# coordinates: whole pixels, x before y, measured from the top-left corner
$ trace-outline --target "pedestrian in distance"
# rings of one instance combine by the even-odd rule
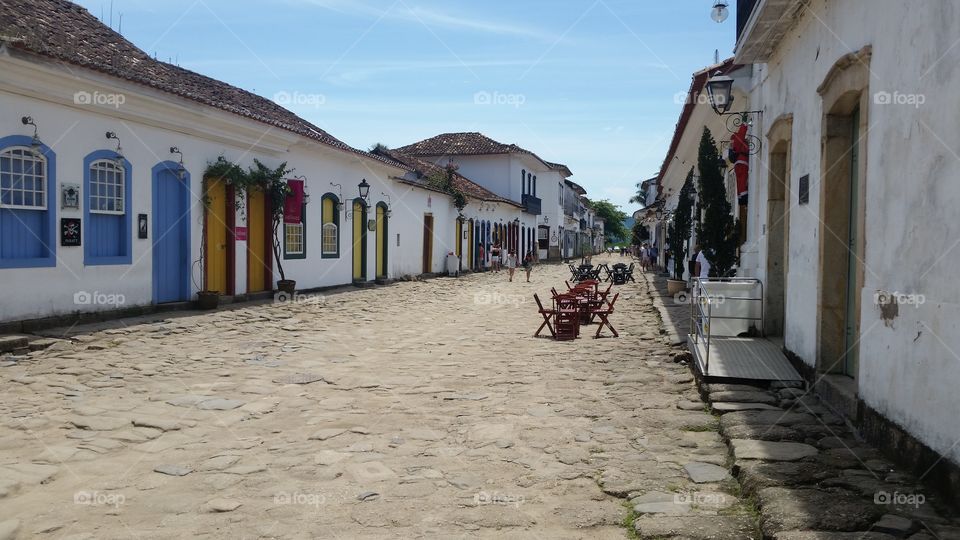
[[[490,252],[491,262],[491,269],[495,272],[500,272],[501,256],[501,247],[499,242],[495,242],[491,248]]]
[[[505,259],[505,265],[509,273],[509,281],[512,282],[515,271],[517,264],[517,258],[515,252],[511,250],[508,253]]]
[[[524,258],[522,263],[526,274],[526,282],[530,283],[530,276],[535,259],[533,251],[529,251]]]
[[[478,246],[479,269],[482,273],[485,269],[485,251],[483,245],[483,243],[479,243]]]

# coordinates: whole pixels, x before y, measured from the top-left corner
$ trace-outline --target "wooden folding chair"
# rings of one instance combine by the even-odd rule
[[[614,311],[614,305],[620,293],[616,293],[610,303],[604,308],[595,309],[590,313],[600,319],[600,324],[594,337],[598,339],[604,326],[608,327],[615,337],[619,337],[619,334],[609,321],[608,318]]]
[[[555,300],[557,307],[555,318],[556,326],[555,340],[572,340],[579,336],[580,314],[576,297],[569,295],[559,295]]]
[[[542,303],[537,294],[534,294],[534,298],[537,304],[539,312],[543,318],[543,322],[535,333],[534,337],[539,337],[545,326],[550,332],[552,337],[556,338],[556,333],[551,323],[551,318],[557,313],[551,309],[545,309],[542,304]]]

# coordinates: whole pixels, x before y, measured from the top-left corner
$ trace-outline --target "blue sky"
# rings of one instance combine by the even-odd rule
[[[502,142],[515,143],[549,160],[566,163],[591,198],[611,200],[629,212],[636,208],[627,202],[637,181],[658,172],[680,111],[677,94],[688,89],[691,73],[712,63],[717,48],[722,59],[731,55],[734,39],[734,14],[720,25],[709,18],[713,0],[526,0],[522,1],[354,0],[113,0],[113,25],[116,30],[122,13],[122,34],[141,48],[156,56],[278,101],[353,146],[365,149],[380,141],[393,148],[449,131],[479,131]],[[109,23],[111,0],[80,0],[80,4]]]

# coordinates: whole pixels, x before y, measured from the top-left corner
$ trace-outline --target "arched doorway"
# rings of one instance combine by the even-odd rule
[[[352,249],[353,259],[353,267],[352,278],[354,282],[362,282],[367,280],[367,273],[366,268],[367,264],[367,239],[366,235],[367,209],[363,200],[358,198],[353,201],[352,213],[353,235]]]
[[[379,202],[376,206],[376,279],[380,280],[384,280],[388,278],[388,250],[389,238],[387,206],[384,202]]]
[[[818,371],[843,374],[857,380],[859,365],[861,296],[864,280],[864,186],[867,180],[866,161],[860,157],[866,155],[869,100],[870,49],[866,48],[840,59],[830,71],[818,91],[821,95],[823,107],[821,157],[821,184],[819,192],[820,220],[819,238],[821,255],[819,273],[820,291]]]
[[[786,282],[789,254],[789,211],[791,171],[791,148],[792,116],[787,116],[775,121],[768,134],[770,151],[768,169],[767,204],[766,228],[767,234],[765,301],[763,330],[765,334],[771,336],[783,336],[785,324]]]

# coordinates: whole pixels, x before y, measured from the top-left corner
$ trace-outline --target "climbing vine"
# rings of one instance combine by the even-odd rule
[[[437,171],[426,177],[427,183],[432,187],[450,195],[459,213],[467,206],[467,199],[465,194],[457,188],[453,181],[458,166],[449,162],[445,167],[443,171]]]

